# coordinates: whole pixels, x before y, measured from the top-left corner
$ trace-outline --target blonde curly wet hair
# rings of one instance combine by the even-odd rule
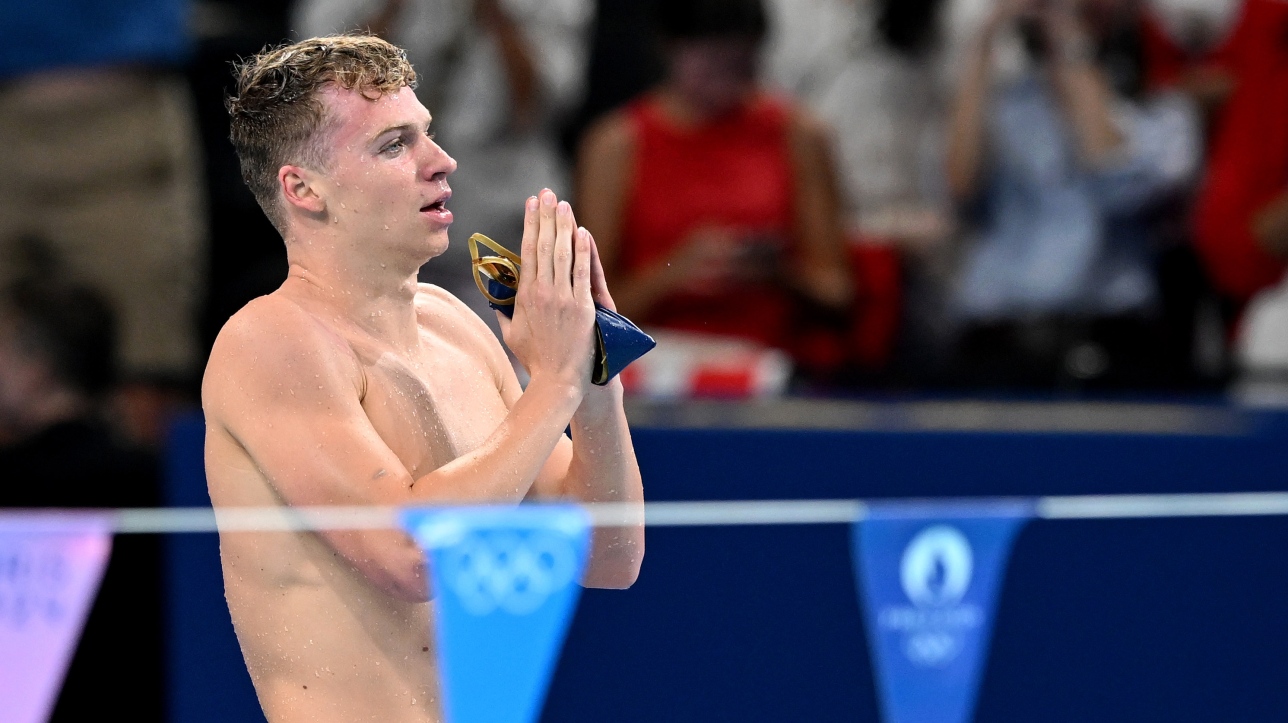
[[[291,164],[324,171],[329,157],[320,136],[328,118],[318,92],[329,85],[358,91],[372,101],[405,87],[416,88],[417,77],[403,50],[374,35],[358,33],[307,39],[266,49],[254,56],[235,65],[236,87],[225,101],[231,120],[231,140],[238,155],[243,179],[273,224],[284,233],[284,218],[279,204],[277,174],[282,165]]]

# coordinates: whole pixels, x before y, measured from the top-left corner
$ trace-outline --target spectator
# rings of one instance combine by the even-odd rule
[[[662,0],[656,16],[667,62],[663,83],[624,108],[601,119],[588,132],[580,148],[577,177],[579,219],[594,233],[620,311],[647,326],[744,338],[771,347],[792,347],[791,322],[798,301],[812,306],[815,317],[831,314],[845,319],[853,293],[845,259],[838,198],[829,144],[821,123],[800,108],[761,89],[756,72],[757,52],[766,31],[766,14],[759,0]]]
[[[772,0],[774,36],[768,54],[768,70],[774,81],[795,94],[835,130],[848,230],[854,238],[889,240],[914,245],[944,238],[950,213],[936,197],[939,188],[927,178],[926,167],[940,141],[946,103],[941,70],[940,17],[943,0],[878,0],[858,2],[854,0]]]
[[[1214,124],[1235,86],[1230,68],[1235,27],[1242,13],[1243,0],[1143,0],[1140,16],[1139,37],[1147,93],[1179,91],[1191,97],[1202,112],[1206,158],[1211,156]],[[1172,348],[1169,353],[1186,381],[1198,385],[1223,384],[1231,373],[1230,331],[1241,306],[1215,288],[1213,279],[1199,255],[1193,221],[1199,187],[1197,183],[1180,197],[1167,219],[1164,246],[1159,259],[1158,277],[1165,321]]]
[[[1177,88],[1189,93],[1207,111],[1227,100],[1234,84],[1230,71],[1233,31],[1242,14],[1243,0],[1144,0],[1141,16],[1141,41],[1147,86],[1153,90]]]
[[[96,413],[102,396],[112,381],[114,326],[111,311],[100,295],[88,288],[54,283],[24,282],[0,293],[0,507],[76,508],[156,505],[158,494],[155,462],[149,455],[118,442]],[[158,540],[135,536],[118,539],[51,721],[76,722],[101,718],[105,710],[125,713],[133,721],[161,721],[163,707]]]
[[[1288,4],[1275,0],[1246,0],[1240,19],[1223,53],[1224,65],[1233,82],[1229,97],[1214,116],[1209,162],[1197,201],[1195,230],[1197,245],[1216,287],[1240,306],[1261,290],[1274,285],[1283,275],[1288,252]]]
[[[1121,0],[1004,0],[980,32],[956,100],[948,143],[947,176],[950,190],[960,202],[978,204],[977,242],[967,255],[955,301],[966,325],[958,351],[964,381],[989,385],[1135,385],[1156,383],[1160,364],[1154,313],[1157,300],[1151,253],[1151,209],[1188,180],[1198,161],[1197,120],[1191,103],[1177,95],[1143,98],[1139,58],[1125,29],[1135,27],[1135,5]],[[1011,82],[992,88],[992,47],[1000,32],[1018,26],[1034,65]]]
[[[908,352],[899,372],[919,377],[935,354],[923,353],[943,346],[942,295],[952,214],[941,181],[943,130],[950,91],[945,75],[944,0],[774,0],[770,4],[774,23],[767,59],[768,74],[776,83],[795,94],[836,131],[846,236],[859,280],[852,344],[867,368],[879,368],[888,358],[898,337]]]
[[[433,115],[437,141],[460,163],[451,177],[454,242],[446,253],[423,267],[420,279],[443,286],[465,302],[496,330],[495,317],[473,284],[465,239],[475,231],[516,244],[522,232],[523,200],[546,186],[564,197],[570,186],[558,139],[561,122],[580,100],[584,84],[589,25],[594,10],[589,0],[302,0],[296,8],[296,30],[305,37],[366,28],[405,48],[419,76],[417,94]]]
[[[178,68],[187,51],[187,0],[127,0],[111,2],[21,0],[4,4],[0,16],[7,38],[0,52],[0,219],[0,285],[31,273],[23,264],[22,240],[40,236],[68,274],[104,292],[121,314],[121,369],[129,387],[127,412],[140,436],[157,436],[160,423],[157,399],[195,378],[197,370],[196,303],[202,290],[204,229],[195,123],[187,88]]]

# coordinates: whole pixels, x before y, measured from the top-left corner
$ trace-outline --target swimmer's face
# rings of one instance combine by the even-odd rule
[[[330,156],[326,171],[315,176],[315,191],[325,204],[328,220],[343,238],[350,239],[359,253],[391,252],[395,255],[405,254],[418,265],[446,250],[452,215],[446,206],[451,194],[446,177],[456,169],[456,162],[433,141],[430,129],[431,116],[409,87],[372,101],[357,92],[332,87],[322,94],[327,113],[326,144]]]

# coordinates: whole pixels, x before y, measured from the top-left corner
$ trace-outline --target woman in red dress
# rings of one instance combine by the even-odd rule
[[[577,174],[578,215],[594,234],[620,311],[645,325],[743,338],[770,346],[789,348],[792,314],[801,302],[844,316],[853,298],[849,262],[844,249],[833,163],[825,128],[793,103],[760,90],[756,78],[756,55],[765,31],[765,15],[759,0],[662,0],[658,16],[668,69],[662,85],[594,125],[581,146]]]

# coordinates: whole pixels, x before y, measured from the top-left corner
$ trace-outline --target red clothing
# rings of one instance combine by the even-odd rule
[[[1147,10],[1142,13],[1139,27],[1145,70],[1145,81],[1147,90],[1154,92],[1170,89],[1179,84],[1188,72],[1198,70],[1229,71],[1235,37],[1234,33],[1222,43],[1212,49],[1197,55],[1180,46],[1152,13]]]
[[[793,248],[795,182],[789,138],[791,108],[783,101],[759,95],[733,113],[698,127],[679,127],[667,117],[656,98],[648,96],[630,105],[626,111],[637,143],[628,187],[620,254],[622,271],[631,275],[663,263],[701,228],[732,229],[740,240],[734,243],[773,246],[785,257]],[[741,337],[780,348],[787,345],[792,303],[786,291],[772,284],[742,284],[675,293],[659,302],[641,322],[672,328]]]
[[[1235,89],[1215,120],[1206,175],[1196,204],[1195,229],[1197,246],[1218,289],[1239,301],[1245,301],[1258,291],[1276,283],[1284,272],[1284,263],[1263,251],[1252,234],[1251,224],[1256,214],[1274,199],[1288,190],[1288,4],[1280,0],[1246,0],[1242,17],[1228,44],[1221,51],[1221,64],[1229,69],[1235,80]]]

